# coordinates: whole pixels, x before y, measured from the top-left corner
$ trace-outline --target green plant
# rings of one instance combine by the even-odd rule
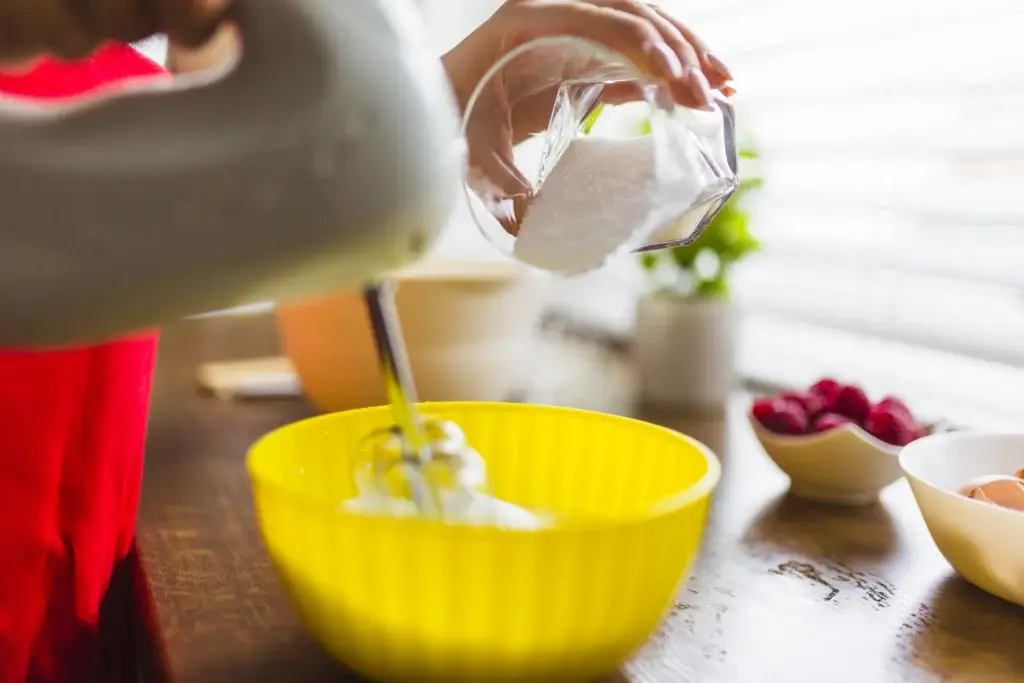
[[[749,212],[745,202],[762,184],[762,177],[744,177],[732,197],[719,212],[696,241],[689,245],[640,254],[640,263],[651,279],[656,292],[660,293],[701,298],[721,298],[729,295],[729,278],[734,265],[760,247],[759,243],[749,230]],[[747,148],[740,151],[741,158],[752,160],[759,156],[754,148]]]

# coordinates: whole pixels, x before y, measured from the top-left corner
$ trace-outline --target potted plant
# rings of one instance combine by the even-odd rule
[[[639,258],[645,281],[644,291],[638,301],[635,344],[640,397],[643,402],[693,410],[720,409],[736,385],[736,355],[739,314],[730,297],[729,284],[733,266],[760,247],[750,231],[747,199],[762,183],[761,177],[744,178],[735,193],[693,244],[656,252],[646,252]],[[748,148],[741,151],[740,157],[749,160],[758,158],[755,149]]]

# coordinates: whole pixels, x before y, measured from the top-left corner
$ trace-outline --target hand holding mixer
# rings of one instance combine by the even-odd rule
[[[232,12],[245,44],[240,59],[216,69],[163,81],[140,80],[59,105],[0,98],[0,328],[0,345],[23,347],[75,343],[157,324],[196,313],[268,299],[285,299],[348,286],[363,286],[396,425],[369,437],[371,480],[378,490],[389,490],[388,475],[397,465],[421,514],[442,513],[442,490],[485,490],[483,463],[454,424],[422,420],[414,408],[415,400],[385,274],[422,256],[441,232],[459,195],[465,157],[456,108],[445,75],[416,23],[416,9],[409,0],[238,0]],[[599,85],[580,89],[589,105],[600,91]],[[551,117],[564,134],[565,110]]]
[[[208,71],[164,79],[141,79],[81,98],[56,104],[0,97],[0,345],[41,346],[92,340],[202,312],[271,299],[284,299],[362,283],[419,258],[434,242],[459,197],[464,155],[455,103],[443,70],[414,20],[417,10],[410,0],[237,0],[231,13],[244,42],[240,59]]]
[[[417,10],[408,0],[302,0],[239,0],[232,11],[245,45],[237,63],[168,80],[139,80],[66,103],[55,104],[0,97],[0,293],[0,345],[22,347],[75,343],[153,325],[204,311],[358,285],[417,259],[434,243],[458,198],[464,157],[454,101],[441,66],[414,20]],[[367,289],[401,431],[416,443],[421,428],[408,399],[403,400],[401,350],[376,287]]]

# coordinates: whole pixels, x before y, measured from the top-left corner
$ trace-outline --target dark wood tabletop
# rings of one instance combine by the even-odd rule
[[[787,480],[764,455],[744,419],[748,399],[739,394],[722,415],[686,416],[635,408],[628,357],[595,344],[546,335],[540,346],[535,380],[524,394],[527,400],[635,415],[687,433],[713,447],[725,469],[715,500],[700,560],[663,628],[619,677],[632,683],[797,683],[932,682],[1007,683],[1024,680],[1024,610],[984,594],[955,576],[931,542],[905,481],[888,488],[879,505],[855,509],[832,508],[787,497]],[[278,586],[262,547],[253,514],[244,460],[246,449],[260,434],[313,412],[300,400],[229,402],[199,394],[194,377],[202,349],[194,327],[165,333],[155,395],[138,537],[155,595],[171,668],[177,683],[240,682],[338,683],[357,680],[328,659],[304,632]]]

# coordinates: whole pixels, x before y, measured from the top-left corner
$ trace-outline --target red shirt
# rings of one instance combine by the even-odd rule
[[[125,557],[132,537],[141,482],[142,461],[152,373],[156,351],[156,334],[146,333],[133,338],[86,348],[48,352],[0,351],[0,634],[0,683],[80,683],[91,679],[99,608],[117,562]],[[0,93],[42,98],[70,97],[126,78],[164,73],[160,67],[128,46],[114,45],[79,63],[42,62],[27,73],[0,76]]]

